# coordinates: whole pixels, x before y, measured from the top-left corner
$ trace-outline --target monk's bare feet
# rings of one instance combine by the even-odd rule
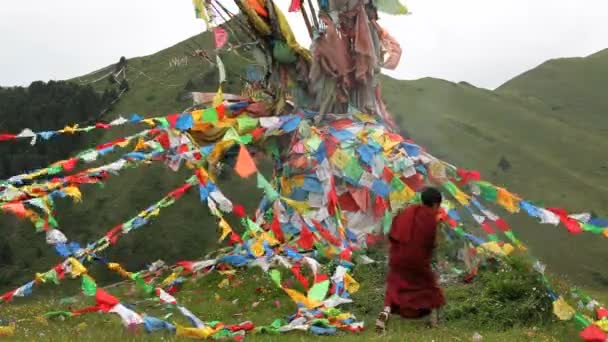
[[[428,326],[431,328],[435,328],[439,327],[440,323],[439,316],[439,311],[437,310],[433,310],[430,315],[428,323]]]
[[[384,335],[386,332],[386,328],[389,318],[389,312],[385,311],[381,311],[383,312],[380,312],[376,321],[376,333],[379,335]]]

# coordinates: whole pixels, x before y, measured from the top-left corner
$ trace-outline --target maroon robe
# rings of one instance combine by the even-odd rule
[[[418,318],[428,315],[431,311],[444,305],[445,301],[443,292],[439,286],[435,275],[431,268],[431,261],[435,244],[437,223],[435,210],[423,205],[414,205],[399,213],[393,220],[389,236],[390,243],[389,268],[385,301],[385,306],[391,307],[391,312],[400,314],[403,318]]]

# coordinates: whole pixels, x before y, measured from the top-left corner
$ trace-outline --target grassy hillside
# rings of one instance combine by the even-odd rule
[[[606,97],[606,84],[608,77],[608,48],[587,57],[579,58],[566,58],[550,60],[531,70],[507,82],[497,89],[497,93],[517,95],[527,100],[532,104],[539,102],[549,107],[551,116],[573,127],[581,128],[592,134],[604,134],[604,137],[608,132],[608,101]]]
[[[584,59],[593,62],[580,67],[580,62],[563,62],[550,68],[571,76],[567,82],[553,82],[552,89],[535,69],[509,82],[495,92],[430,78],[413,81],[399,81],[384,77],[383,91],[390,110],[407,133],[437,156],[464,168],[480,170],[487,179],[508,188],[524,197],[554,206],[563,206],[573,211],[592,210],[600,214],[608,215],[608,186],[605,181],[608,171],[605,156],[608,143],[598,129],[608,126],[608,119],[605,115],[608,99],[596,95],[608,86],[608,78],[598,76],[608,62],[606,51]],[[161,115],[182,110],[192,103],[185,96],[189,90],[215,91],[218,77],[215,66],[200,58],[191,56],[194,49],[205,48],[213,56],[211,36],[202,34],[152,55],[128,60],[127,76],[130,88],[105,119],[113,119],[119,114]],[[125,172],[122,176],[112,178],[103,189],[91,186],[84,191],[84,204],[64,203],[58,212],[61,226],[68,236],[83,243],[112,227],[125,221],[178,185],[187,175],[183,172],[175,173],[159,165]],[[167,210],[142,233],[134,232],[108,256],[123,263],[131,270],[157,258],[173,261],[183,258],[195,258],[216,244],[215,222],[206,213],[195,194],[190,194],[177,205]],[[569,236],[564,229],[539,225],[524,217],[512,218],[506,215],[524,242],[529,243],[533,254],[548,262],[551,269],[588,286],[601,289],[608,285],[608,270],[597,267],[608,262],[604,239],[593,235]],[[26,223],[15,223],[12,238],[31,241],[19,254],[30,261],[15,271],[15,280],[43,269],[58,259],[45,247],[42,236],[33,234],[33,228]],[[228,195],[253,209],[259,194],[254,186],[234,176],[222,182]],[[248,60],[228,52],[222,54],[230,81],[224,91],[236,91]],[[587,120],[565,120],[566,107],[570,113],[595,119],[593,125]],[[105,134],[103,141],[128,134],[131,130],[127,128]],[[189,56],[187,66],[170,66],[171,59]],[[502,156],[511,164],[505,172],[497,166]],[[95,79],[107,72],[103,70],[87,75],[85,79]],[[570,254],[567,259],[562,258],[564,250]]]

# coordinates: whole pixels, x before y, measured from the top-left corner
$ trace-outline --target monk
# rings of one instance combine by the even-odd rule
[[[427,188],[421,194],[422,204],[410,206],[396,216],[393,220],[389,235],[390,246],[389,259],[389,269],[387,277],[387,285],[385,297],[385,309],[379,314],[376,324],[376,330],[380,333],[384,333],[390,314],[395,313],[405,318],[420,318],[431,315],[429,322],[431,327],[437,327],[439,319],[439,310],[445,303],[443,292],[439,286],[435,275],[431,267],[431,259],[436,245],[437,215],[442,199],[441,193],[436,188]]]

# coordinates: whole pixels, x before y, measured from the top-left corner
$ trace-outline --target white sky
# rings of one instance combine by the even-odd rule
[[[404,55],[399,69],[388,74],[401,79],[414,79],[429,76],[456,81],[465,81],[481,87],[494,88],[511,78],[551,58],[587,55],[608,47],[608,0],[406,0],[407,5],[414,15],[397,17],[383,16],[381,22],[402,44]],[[203,31],[203,22],[195,19],[191,0],[2,0],[0,11],[0,85],[26,85],[35,80],[64,79],[84,74],[117,61],[120,56],[132,57],[150,54]],[[307,34],[299,15],[293,15],[291,21],[298,36],[305,45]],[[286,8],[290,0],[276,0]]]

